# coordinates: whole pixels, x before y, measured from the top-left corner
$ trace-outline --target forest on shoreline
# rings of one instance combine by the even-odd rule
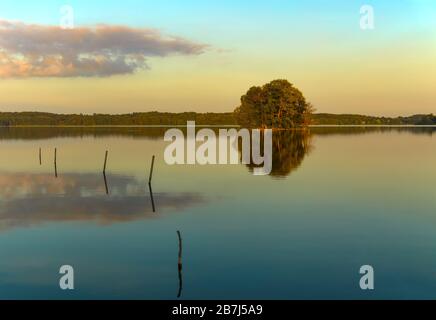
[[[172,113],[152,112],[140,113],[118,114],[114,115],[108,114],[93,114],[89,115],[81,114],[60,114],[36,112],[0,112],[0,126],[4,127],[23,126],[138,126],[153,125],[157,126],[174,125],[186,125],[187,121],[195,121],[197,125],[239,125],[233,112],[223,113],[196,113],[192,112],[178,113]],[[428,115],[416,115],[405,117],[395,117],[397,118],[359,115],[316,113],[312,115],[311,125],[436,125],[436,116],[432,114]]]

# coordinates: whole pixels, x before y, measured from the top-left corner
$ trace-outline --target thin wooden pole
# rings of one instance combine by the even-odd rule
[[[42,164],[42,152],[40,147],[39,149],[39,162],[41,166]]]
[[[54,161],[55,171],[55,175],[56,179],[58,177],[57,168],[57,148],[55,148],[54,155]]]
[[[149,179],[149,184],[151,184],[153,175],[154,165],[155,160],[155,156],[153,154],[152,161],[150,170]]]
[[[108,156],[108,151],[106,151],[105,156],[103,171],[104,175],[106,173],[106,169]]]
[[[182,293],[183,285],[182,265],[182,240],[180,231],[177,231],[178,238],[179,242],[179,246],[178,263],[178,271],[179,285],[179,289],[178,293],[177,298],[180,298]]]

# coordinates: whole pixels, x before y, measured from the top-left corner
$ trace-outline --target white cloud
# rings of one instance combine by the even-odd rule
[[[171,55],[200,55],[207,49],[207,45],[172,36],[165,36],[155,29],[133,28],[125,26],[99,25],[68,30],[56,26],[36,25],[0,20],[0,77],[6,78],[13,77],[17,78],[36,77],[104,77],[123,74],[130,74],[142,69],[148,68],[146,58],[156,56],[165,57]]]

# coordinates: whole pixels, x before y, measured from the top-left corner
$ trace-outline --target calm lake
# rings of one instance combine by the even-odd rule
[[[261,299],[436,299],[436,128],[313,128],[308,132],[275,132],[273,139],[273,170],[270,176],[254,176],[247,165],[201,166],[168,166],[163,159],[164,150],[168,143],[163,141],[164,129],[118,128],[107,129],[53,128],[0,128],[0,299],[173,299]],[[63,265],[74,266],[75,291],[62,291],[59,287],[59,268]],[[362,291],[359,286],[361,265],[372,265],[375,271],[375,291]],[[156,157],[151,191],[147,183],[152,155]],[[102,169],[106,149],[109,153],[105,182]],[[57,147],[57,178],[54,169],[54,151]],[[180,243],[182,248],[182,269],[178,267]]]

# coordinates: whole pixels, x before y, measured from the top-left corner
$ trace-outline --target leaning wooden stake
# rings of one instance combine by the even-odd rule
[[[54,155],[54,163],[55,171],[55,175],[56,179],[58,177],[57,168],[57,148],[55,148]]]
[[[106,151],[105,156],[103,171],[104,175],[106,173],[106,169],[108,156],[108,151]]]
[[[149,180],[149,184],[151,184],[153,175],[154,165],[155,160],[155,156],[153,154],[152,161],[150,171]]]

